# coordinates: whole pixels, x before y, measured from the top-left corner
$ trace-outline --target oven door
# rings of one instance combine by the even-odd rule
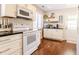
[[[17,17],[27,18],[31,19],[32,17],[32,12],[30,10],[21,8],[18,8],[17,11]]]
[[[37,32],[27,32],[24,34],[23,41],[23,54],[28,54],[26,55],[32,54],[38,47],[38,45],[37,40],[38,42],[37,37]]]

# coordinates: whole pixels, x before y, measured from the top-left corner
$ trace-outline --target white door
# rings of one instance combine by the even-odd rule
[[[71,43],[76,43],[77,37],[77,15],[68,15],[66,16],[67,18],[65,22],[65,29],[64,33],[65,31],[65,37],[64,35],[65,39],[66,40]]]
[[[34,21],[33,22],[34,29],[41,29],[43,26],[43,19],[42,14],[37,11],[36,13],[36,17]]]
[[[33,29],[37,29],[37,18],[36,20],[37,15],[35,13],[35,20],[33,20]]]
[[[78,56],[79,54],[79,4],[78,7],[78,23],[77,21],[78,25],[77,23],[78,27],[78,34],[77,37],[78,35],[77,40],[77,51],[76,52]]]
[[[41,13],[37,13],[38,15],[37,21],[37,25],[38,29],[42,29],[43,18]]]

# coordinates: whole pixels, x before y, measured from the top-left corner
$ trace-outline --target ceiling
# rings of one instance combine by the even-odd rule
[[[50,11],[55,10],[68,8],[72,8],[78,6],[75,4],[37,4],[36,6],[40,8],[44,11]]]

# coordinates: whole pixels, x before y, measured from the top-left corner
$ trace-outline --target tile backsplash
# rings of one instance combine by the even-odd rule
[[[16,18],[17,19],[13,20],[13,23],[18,24],[24,24],[30,27],[31,28],[33,28],[33,21],[29,20],[22,19]]]
[[[23,24],[27,26],[29,26],[29,28],[33,28],[33,21],[29,20],[22,19],[16,18],[8,18],[9,22],[11,23],[20,25]],[[0,24],[2,24],[2,18],[0,18]],[[6,19],[5,18],[5,20],[6,20]]]

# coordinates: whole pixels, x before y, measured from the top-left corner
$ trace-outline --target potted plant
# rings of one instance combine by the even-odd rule
[[[48,15],[45,14],[43,17],[44,20],[47,21],[48,21]]]

